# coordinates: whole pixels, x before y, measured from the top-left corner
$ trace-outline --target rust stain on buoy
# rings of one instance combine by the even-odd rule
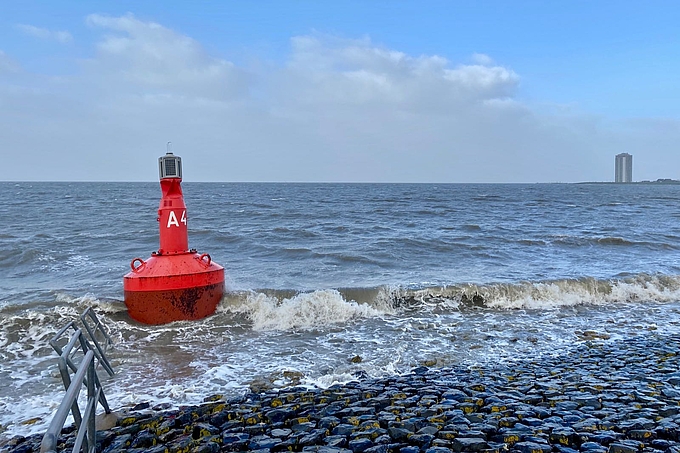
[[[180,158],[169,152],[159,159],[160,182],[162,195],[158,211],[158,217],[160,233],[160,249],[147,259],[134,258],[131,263],[131,271],[124,276],[124,298],[130,317],[145,324],[161,324],[181,320],[197,320],[213,314],[224,293],[224,268],[213,261],[208,253],[199,254],[195,249],[188,250],[187,215],[181,187],[182,175]]]

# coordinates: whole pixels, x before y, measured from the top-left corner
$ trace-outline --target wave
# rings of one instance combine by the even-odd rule
[[[230,293],[220,308],[225,313],[245,315],[255,330],[276,330],[311,329],[329,325],[349,322],[355,319],[392,315],[414,310],[457,310],[464,311],[481,308],[501,310],[526,309],[542,310],[581,305],[602,305],[620,303],[663,303],[680,301],[680,276],[654,275],[641,274],[619,279],[597,279],[591,277],[534,282],[449,285],[417,288],[407,288],[399,286],[384,286],[369,288],[345,288],[298,293],[291,290],[264,290]]]
[[[221,304],[220,312],[245,315],[253,324],[253,330],[294,330],[298,329],[307,330],[324,327],[334,324],[345,323],[355,319],[375,317],[383,314],[387,311],[368,304],[346,300],[338,290],[319,290],[314,292],[297,294],[289,298],[280,298],[275,295],[269,295],[262,292],[245,292],[245,299],[240,299],[236,304]]]
[[[458,311],[464,316],[473,310],[550,310],[573,306],[639,303],[644,304],[680,301],[680,276],[639,274],[609,279],[599,279],[590,277],[531,282],[505,283],[404,286],[388,285],[364,288],[322,289],[304,292],[293,290],[271,289],[228,291],[219,307],[212,324],[264,331],[315,330],[355,323],[371,318],[410,316],[412,312],[427,313]],[[73,297],[59,293],[54,302],[2,306],[0,313],[5,319],[5,333],[39,328],[48,324],[54,330],[67,319],[72,319],[90,305],[120,322],[130,323],[125,314],[126,310],[122,300],[97,298],[93,296]],[[1,334],[0,345],[12,341]]]
[[[632,277],[620,279],[599,279],[588,277],[577,279],[567,279],[536,282],[478,284],[457,285],[435,288],[428,288],[407,292],[401,295],[402,301],[417,306],[422,303],[457,303],[461,309],[468,307],[483,307],[497,309],[550,309],[569,306],[640,302],[655,303],[675,302],[680,300],[680,276],[654,275],[640,274]]]
[[[645,247],[657,250],[674,250],[678,248],[673,244],[665,242],[637,241],[627,239],[622,237],[612,236],[584,236],[558,235],[551,238],[550,243],[562,246],[573,247],[608,246],[623,247]]]
[[[457,310],[464,313],[474,309],[508,310],[526,309],[535,310],[550,310],[569,306],[638,303],[664,303],[680,301],[680,276],[654,275],[640,274],[619,279],[597,279],[591,277],[534,282],[449,285],[412,288],[400,286],[381,286],[369,288],[344,288],[299,292],[292,290],[260,290],[231,292],[226,296],[218,311],[224,315],[241,318],[255,330],[269,331],[310,330],[353,322],[368,318],[406,315],[413,311],[446,311]]]

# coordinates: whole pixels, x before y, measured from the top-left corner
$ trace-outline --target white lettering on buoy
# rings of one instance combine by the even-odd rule
[[[167,228],[168,228],[172,225],[179,227],[179,223],[175,214],[174,211],[170,211],[166,229]]]
[[[179,227],[179,222],[181,222],[185,225],[187,224],[186,210],[183,210],[179,221],[178,220],[174,212],[175,211],[170,211],[166,228],[168,228],[173,225]]]

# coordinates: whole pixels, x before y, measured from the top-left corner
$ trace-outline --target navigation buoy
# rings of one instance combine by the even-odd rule
[[[159,158],[160,183],[162,195],[158,211],[158,217],[160,233],[160,249],[147,259],[135,258],[130,263],[131,271],[124,276],[124,298],[130,317],[145,324],[162,324],[180,320],[197,320],[213,314],[224,293],[224,268],[213,261],[208,253],[199,254],[196,250],[188,248],[187,215],[181,187],[182,175],[181,158],[168,151],[165,156]]]

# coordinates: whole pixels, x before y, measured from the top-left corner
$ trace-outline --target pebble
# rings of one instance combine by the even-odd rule
[[[587,340],[569,352],[554,356],[519,358],[513,362],[472,367],[432,368],[419,366],[406,375],[356,381],[326,389],[288,388],[252,393],[226,400],[220,395],[207,397],[202,405],[171,410],[165,405],[138,404],[111,429],[97,434],[99,452],[208,453],[243,451],[275,452],[288,451],[339,453],[443,453],[448,452],[511,453],[680,453],[680,339],[655,333],[624,340],[614,340],[584,332]],[[39,452],[42,436],[14,437],[0,446],[0,452]],[[67,427],[60,438],[60,450],[73,445],[75,433]]]

